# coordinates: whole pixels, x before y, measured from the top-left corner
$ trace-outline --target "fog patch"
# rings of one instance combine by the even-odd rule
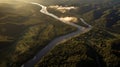
[[[70,22],[77,23],[78,19],[75,17],[62,17],[59,19],[66,22]]]
[[[58,6],[60,5],[56,5],[54,6],[49,6],[49,8],[52,8],[57,10],[63,13],[65,13],[65,12],[73,9],[77,9],[77,7],[72,6],[68,7]]]

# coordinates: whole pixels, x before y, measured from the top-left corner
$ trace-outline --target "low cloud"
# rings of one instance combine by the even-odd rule
[[[61,17],[60,19],[63,21],[68,22],[73,22],[75,23],[79,20],[75,17]]]
[[[49,6],[49,8],[52,8],[57,10],[63,13],[65,13],[65,12],[73,9],[77,9],[77,7],[72,6],[68,7],[58,6],[60,5],[56,5],[54,6]]]

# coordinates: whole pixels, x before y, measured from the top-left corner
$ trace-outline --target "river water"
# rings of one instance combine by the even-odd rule
[[[90,30],[91,30],[91,28],[92,26],[86,23],[83,18],[80,18],[80,19],[84,24],[88,25],[88,28],[83,27],[73,23],[64,21],[62,20],[57,16],[53,14],[48,12],[47,9],[47,7],[42,5],[38,3],[32,2],[26,2],[33,5],[36,5],[43,8],[40,10],[40,12],[49,16],[53,17],[53,19],[56,19],[62,22],[63,23],[76,27],[78,30],[74,32],[70,33],[66,35],[61,36],[57,38],[56,38],[53,40],[45,47],[36,54],[33,59],[31,59],[27,62],[22,65],[21,67],[34,67],[35,64],[40,61],[40,59],[44,56],[56,45],[63,42],[76,36],[87,32]]]

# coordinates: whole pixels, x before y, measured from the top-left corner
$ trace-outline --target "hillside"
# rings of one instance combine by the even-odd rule
[[[70,26],[60,22],[61,21],[56,20],[51,17],[47,16],[46,15],[39,12],[39,10],[42,8],[29,4],[27,4],[16,6],[16,4],[0,3],[0,67],[16,67],[21,65],[33,57],[37,52],[43,48],[53,39],[62,35],[64,35],[68,33],[72,32],[76,30],[76,28]],[[43,18],[44,17],[46,18]]]
[[[89,2],[86,0],[74,0],[74,2],[68,4],[70,5],[79,7],[78,8],[78,9],[65,12],[66,13],[61,13],[61,12],[55,9],[53,11],[53,8],[49,8],[49,11],[59,16],[59,17],[68,16],[74,16],[79,18],[82,17],[90,24],[93,26],[93,29],[89,32],[85,34],[80,35],[67,41],[64,43],[58,45],[53,49],[45,56],[41,60],[39,63],[37,63],[35,67],[73,67],[89,67],[87,66],[96,67],[118,67],[120,66],[119,62],[120,63],[120,25],[120,1],[118,0],[88,0],[91,2]],[[64,6],[67,4],[63,3],[62,4],[58,4]],[[81,21],[78,21],[78,23],[79,25]],[[66,3],[73,1],[73,0],[69,1]],[[83,3],[81,2],[79,1],[83,1]],[[75,3],[77,4],[74,4]]]
[[[63,19],[67,17],[67,21],[70,18],[74,18],[75,21],[70,21],[81,26],[88,28],[88,26],[82,23],[80,19],[81,18],[83,18],[88,24],[92,25],[92,29],[88,32],[79,35],[64,42],[57,45],[48,53],[37,63],[36,63],[35,67],[119,67],[120,65],[120,0],[25,0],[39,3],[47,6],[47,8],[49,12],[54,14]],[[31,59],[34,59],[34,56],[46,46],[54,39],[61,36],[69,33],[74,32],[78,29],[70,25],[65,24],[60,21],[53,18],[42,13],[40,13],[40,7],[35,5],[27,4],[29,3],[17,2],[12,0],[10,1],[6,0],[4,1],[0,1],[0,67],[21,67],[21,65],[27,62]],[[49,6],[52,6],[56,8],[52,8]],[[72,9],[69,8],[74,8]]]

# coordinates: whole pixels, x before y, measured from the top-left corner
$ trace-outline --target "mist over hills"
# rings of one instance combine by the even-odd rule
[[[92,30],[84,34],[80,35],[62,43],[57,45],[37,63],[36,63],[35,67],[45,67],[43,66],[50,67],[60,67],[58,66],[65,67],[63,66],[72,67],[90,67],[88,66],[95,67],[119,67],[120,65],[120,13],[120,0],[24,0],[27,1],[31,2],[36,2],[47,6],[48,11],[58,16],[59,17],[66,17],[72,16],[78,18],[82,18],[89,24],[93,26]],[[51,17],[46,15],[39,12],[41,8],[41,7],[22,2],[22,0],[21,1],[21,2],[13,0],[0,0],[0,67],[19,67],[27,61],[35,56],[35,54],[46,46],[52,40],[57,37],[76,31],[76,28],[73,27],[65,24]],[[68,7],[70,6],[77,7],[76,9],[67,11],[63,13],[57,10],[58,9],[49,8],[49,6],[54,6],[56,5],[64,7]],[[87,27],[78,20],[76,24]]]
[[[36,66],[36,67],[47,66],[59,66],[64,67],[62,66],[75,67],[81,67],[79,66],[86,67],[92,66],[95,67],[116,67],[120,66],[119,61],[120,63],[120,49],[117,48],[120,48],[120,27],[120,1],[118,0],[67,0],[61,1],[63,0],[58,1],[54,0],[49,0],[52,2],[47,3],[47,5],[54,5],[71,6],[77,6],[78,8],[78,9],[74,11],[74,10],[66,12],[67,13],[60,13],[60,12],[56,10],[50,9],[50,12],[54,13],[55,15],[62,16],[72,16],[81,17],[85,19],[85,21],[86,21],[93,26],[93,29],[89,32],[87,33],[74,38],[64,43],[57,46],[43,58],[42,59]],[[46,4],[44,1],[43,4]],[[97,61],[96,59],[97,56]],[[99,59],[99,63],[98,61]],[[100,66],[99,64],[100,62]]]

